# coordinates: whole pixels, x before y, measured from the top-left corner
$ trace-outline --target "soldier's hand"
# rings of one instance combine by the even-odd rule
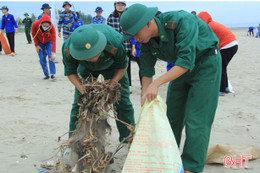
[[[160,89],[155,85],[153,84],[155,83],[151,83],[146,90],[142,93],[141,100],[141,106],[143,106],[147,98],[148,102],[149,102],[156,98],[158,93],[158,89]]]
[[[59,31],[58,36],[61,37],[61,32],[60,33]]]
[[[110,83],[111,86],[113,87],[117,85],[119,83],[116,81],[111,80]]]
[[[40,46],[38,46],[37,45],[36,50],[39,55],[39,51],[42,50]]]

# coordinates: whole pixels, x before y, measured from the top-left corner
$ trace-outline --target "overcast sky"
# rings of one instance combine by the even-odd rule
[[[181,2],[177,1],[139,1],[127,1],[127,7],[135,3],[141,3],[148,6],[152,7],[157,6],[159,10],[163,12],[175,10],[184,10],[190,12],[194,10],[198,13],[202,11],[206,11],[210,13],[214,21],[219,22],[229,27],[247,27],[251,25],[258,26],[260,22],[260,2],[255,1],[253,2],[243,1],[245,2],[237,1],[233,1],[227,2],[217,1],[213,2],[205,1],[193,1],[189,2],[185,1]],[[16,17],[21,16],[19,17],[24,18],[23,16],[24,12],[28,12],[30,15],[33,13],[37,16],[42,12],[40,8],[43,2],[47,2],[51,7],[56,6],[57,9],[63,9],[62,6],[63,1],[15,1],[17,2],[9,1],[0,1],[0,6],[7,5],[9,9],[9,13],[13,14]],[[95,15],[94,11],[97,6],[101,6],[104,11],[102,15],[106,18],[114,9],[113,1],[68,1],[72,3],[77,11],[80,10],[86,14]]]

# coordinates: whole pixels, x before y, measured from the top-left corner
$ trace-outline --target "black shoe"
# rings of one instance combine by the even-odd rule
[[[43,80],[47,80],[51,77],[47,75],[43,78]]]
[[[55,78],[55,76],[53,75],[51,75],[51,79],[54,80]]]

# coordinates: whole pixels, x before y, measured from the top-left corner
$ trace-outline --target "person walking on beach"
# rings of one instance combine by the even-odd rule
[[[7,38],[10,46],[11,52],[10,56],[14,56],[16,55],[15,50],[15,33],[18,33],[18,27],[13,15],[8,13],[9,10],[7,6],[3,6],[1,9],[3,14],[1,28],[1,34],[5,28]]]
[[[219,96],[223,96],[226,94],[224,93],[229,93],[230,91],[228,87],[228,83],[227,68],[228,65],[231,60],[236,53],[238,49],[238,42],[235,36],[230,29],[229,29],[225,26],[219,23],[214,21],[208,12],[200,12],[198,15],[198,17],[202,19],[203,21],[207,23],[219,39],[219,43],[218,47],[219,47],[222,59],[222,72],[220,88]]]
[[[38,20],[40,20],[43,16],[44,14],[48,14],[51,19],[51,10],[50,12],[51,6],[50,8],[49,4],[45,3],[43,4],[41,10],[42,8],[43,12],[42,14],[38,16]]]
[[[105,24],[106,23],[106,19],[102,16],[103,9],[101,7],[97,7],[95,11],[97,15],[96,16],[92,18],[92,24]]]
[[[67,1],[65,1],[62,6],[65,10],[62,12],[60,14],[58,25],[58,36],[61,37],[61,28],[63,28],[63,38],[65,42],[71,34],[74,30],[75,21],[76,23],[77,21],[80,26],[80,21],[77,17],[75,12],[71,11],[70,9],[72,5]]]
[[[120,20],[120,24],[126,40],[134,36],[135,41],[141,43],[140,58],[142,82],[141,105],[145,103],[146,100],[150,101],[156,98],[160,86],[169,82],[167,97],[167,115],[178,145],[180,145],[182,131],[185,125],[186,136],[182,156],[185,173],[196,172],[202,172],[205,164],[211,129],[215,114],[218,102],[221,73],[221,59],[218,47],[218,39],[210,27],[196,16],[185,11],[169,11],[155,16],[158,10],[158,7],[147,7],[141,4],[134,4],[124,11]],[[171,70],[162,75],[158,79],[152,80],[155,73],[155,65],[158,58],[167,62],[175,63]]]
[[[109,25],[115,29],[115,30],[121,34],[123,34],[121,29],[120,26],[120,17],[124,11],[126,6],[126,2],[124,1],[115,1],[114,3],[114,7],[115,9],[109,16],[107,20],[107,25]],[[130,39],[124,41],[124,45],[127,53],[127,55],[129,58],[129,62],[127,70],[127,72],[129,80],[129,84],[131,87],[131,68],[132,50],[131,43]]]
[[[51,22],[51,20],[48,14],[44,14],[42,18],[41,19],[34,22],[32,26],[32,35],[40,61],[41,66],[44,74],[46,76],[42,79],[46,80],[52,78],[50,79],[55,79],[56,70],[55,63],[56,43],[56,33],[54,25]],[[46,59],[46,52],[47,52],[49,64],[49,68],[48,70]]]
[[[31,36],[31,30],[32,22],[31,18],[27,17],[30,15],[27,13],[24,14],[25,17],[22,22],[23,25],[24,23],[25,27],[25,33],[28,43],[26,44],[31,44],[32,43]]]
[[[121,100],[115,105],[117,112],[117,117],[121,120],[129,124],[134,124],[134,110],[129,97],[129,87],[128,78],[126,72],[128,62],[128,58],[126,54],[125,49],[122,43],[122,35],[115,31],[112,27],[101,24],[88,24],[80,27],[74,31],[67,41],[63,43],[62,49],[63,61],[65,67],[64,70],[65,75],[75,87],[75,93],[71,113],[69,130],[71,131],[75,130],[77,119],[75,115],[77,115],[79,111],[79,105],[77,104],[78,98],[81,94],[84,94],[82,87],[77,75],[79,73],[84,78],[88,77],[91,74],[97,78],[99,74],[102,74],[106,80],[111,79],[111,86],[114,83],[120,83],[123,89],[121,91]],[[116,122],[119,133],[119,141],[121,141],[129,135],[130,133],[129,129],[123,124],[117,121]],[[71,132],[68,137],[71,137]]]

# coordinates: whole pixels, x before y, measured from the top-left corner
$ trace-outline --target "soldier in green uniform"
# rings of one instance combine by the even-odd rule
[[[218,39],[213,32],[207,25],[207,24],[194,15],[184,11],[172,11],[163,13],[156,15],[158,8],[149,8],[140,4],[134,4],[124,11],[120,20],[120,24],[124,34],[125,39],[134,36],[135,41],[142,43],[141,47],[140,56],[142,83],[142,90],[141,105],[147,100],[151,101],[157,96],[159,87],[164,84],[170,81],[167,94],[167,115],[178,145],[180,144],[182,131],[185,125],[186,134],[186,138],[182,155],[182,159],[185,173],[196,172],[202,172],[204,167],[207,152],[211,129],[218,101],[218,93],[220,85],[221,67],[221,58],[217,47],[218,43]],[[155,65],[157,58],[175,64],[173,68],[155,80],[152,78],[155,73]]]
[[[33,43],[32,42],[30,32],[31,34],[31,30],[32,22],[31,18],[27,17],[30,15],[27,13],[24,14],[25,17],[22,22],[24,24],[25,28],[25,32],[28,43],[29,44]]]
[[[122,35],[117,32],[110,26],[101,24],[92,24],[78,27],[67,40],[67,41],[63,43],[62,49],[63,61],[65,68],[65,74],[71,82],[76,87],[75,89],[74,102],[72,106],[70,124],[70,131],[75,130],[77,119],[74,115],[78,114],[79,108],[77,101],[79,95],[83,93],[82,86],[77,76],[78,72],[84,79],[91,74],[95,77],[98,77],[99,73],[103,75],[105,79],[111,79],[111,84],[119,82],[123,88],[121,91],[121,98],[118,104],[114,105],[117,111],[119,119],[129,124],[134,124],[134,112],[132,104],[129,98],[129,85],[128,78],[126,73],[128,61],[129,61],[125,51],[124,45],[122,43]],[[121,141],[128,136],[130,132],[125,125],[119,122],[116,122],[119,133],[119,140]]]

